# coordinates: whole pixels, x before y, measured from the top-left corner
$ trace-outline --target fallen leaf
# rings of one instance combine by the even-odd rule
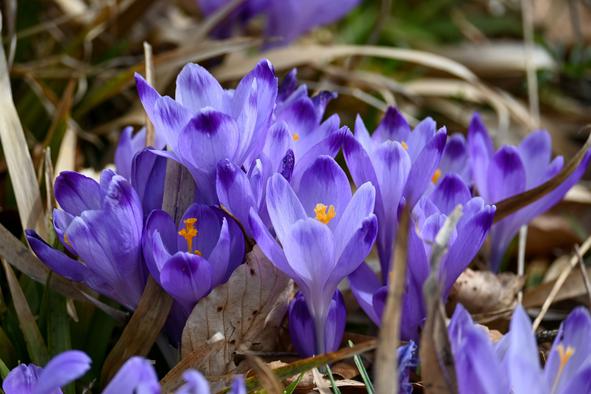
[[[235,370],[237,366],[234,361],[233,353],[237,350],[244,351],[252,350],[261,351],[273,351],[277,337],[276,333],[280,326],[293,290],[292,282],[271,264],[257,246],[246,256],[246,262],[235,270],[227,283],[214,289],[209,295],[198,302],[188,319],[182,334],[181,354],[183,358],[201,345],[219,331],[225,338],[224,346],[218,353],[209,358],[202,368],[202,372],[207,375],[223,375]]]
[[[495,274],[489,271],[475,271],[467,268],[459,277],[454,284],[449,296],[449,300],[452,305],[460,303],[472,314],[486,314],[502,310],[507,310],[512,311],[517,303],[517,295],[524,283],[524,278],[518,276],[512,273],[507,272],[499,274]]]

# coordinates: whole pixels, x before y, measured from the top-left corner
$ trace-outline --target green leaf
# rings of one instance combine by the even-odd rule
[[[373,384],[365,367],[359,355],[355,355],[353,358],[356,366],[360,373],[362,379],[365,385],[368,394],[374,394],[375,392]],[[354,346],[353,342],[349,340],[348,342],[349,348]]]

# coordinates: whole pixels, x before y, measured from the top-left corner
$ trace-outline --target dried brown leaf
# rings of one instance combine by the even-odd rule
[[[25,138],[23,129],[13,102],[9,75],[3,46],[0,44],[0,142],[2,143],[3,151],[17,204],[21,223],[23,229],[34,228],[42,237],[46,237],[46,229],[44,221],[43,205],[32,161]]]
[[[269,262],[257,246],[247,256],[245,263],[237,268],[227,283],[214,289],[208,296],[199,301],[193,310],[185,326],[182,337],[181,353],[183,357],[202,345],[209,338],[219,331],[226,338],[223,349],[207,361],[202,370],[207,375],[222,375],[235,370],[237,366],[233,358],[233,352],[237,350],[243,351],[254,350],[260,351],[273,350],[277,337],[276,333],[282,321],[292,289],[289,280]]]
[[[484,314],[501,310],[513,310],[517,303],[517,295],[524,283],[524,278],[508,272],[499,274],[495,274],[489,271],[475,271],[468,269],[462,273],[453,286],[449,296],[450,303],[457,303],[462,304],[471,314]]]

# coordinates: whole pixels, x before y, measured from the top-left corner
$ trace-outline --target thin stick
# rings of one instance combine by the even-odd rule
[[[569,260],[569,264],[561,273],[544,303],[539,314],[538,315],[535,320],[532,327],[534,332],[536,331],[544,317],[567,278],[574,267],[578,262],[578,255],[583,256],[591,247],[591,237],[589,237],[581,246],[578,252],[573,254]]]
[[[538,93],[538,85],[536,71],[533,60],[533,33],[534,35],[532,0],[521,0],[522,12],[523,33],[524,37],[526,54],[526,67],[528,91],[528,96],[530,109],[530,113],[538,127],[540,123],[539,98]]]
[[[148,42],[144,42],[143,45],[144,49],[145,63],[146,81],[152,86],[154,86],[155,78],[154,73],[153,56],[152,47]],[[146,114],[145,120],[146,128],[146,146],[153,146],[155,142],[155,132],[154,127],[152,123]]]
[[[575,252],[577,256],[580,270],[587,293],[587,294],[589,298],[589,307],[591,307],[591,283],[587,273],[583,259],[583,257],[580,252],[579,248],[575,245]]]
[[[517,272],[518,276],[523,277],[525,274],[525,256],[527,239],[528,225],[522,225],[519,232],[518,257],[518,263]],[[518,293],[517,298],[518,303],[521,304],[523,299],[523,289],[521,288]]]

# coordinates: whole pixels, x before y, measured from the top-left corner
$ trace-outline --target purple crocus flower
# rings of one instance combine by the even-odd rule
[[[413,210],[409,232],[407,273],[406,289],[403,300],[402,338],[418,340],[426,314],[422,288],[430,273],[431,246],[448,216],[458,204],[463,206],[463,215],[458,223],[448,246],[448,250],[441,261],[438,275],[442,288],[442,297],[446,298],[455,281],[475,257],[482,245],[492,224],[495,210],[494,206],[485,205],[481,197],[472,198],[468,188],[457,175],[447,174],[430,195],[422,198]],[[349,277],[352,291],[358,302],[370,318],[379,326],[387,293],[387,286],[382,285],[368,265],[363,264]]]
[[[44,368],[38,366],[33,364],[21,364],[9,372],[2,384],[2,388],[5,394],[51,394],[62,393],[61,388],[66,385],[85,374],[90,368],[91,360],[87,355],[79,351],[73,350],[61,353],[50,360]]]
[[[267,185],[266,203],[271,223],[282,247],[275,241],[255,211],[251,208],[250,223],[254,237],[262,251],[277,267],[296,282],[305,299],[309,313],[313,320],[316,339],[316,355],[332,350],[325,341],[325,329],[332,299],[340,281],[358,267],[369,252],[375,240],[377,229],[377,219],[373,213],[375,198],[375,188],[369,183],[361,185],[353,195],[346,175],[332,157],[321,156],[304,172],[300,184],[293,188],[283,176],[276,174],[271,177]]]
[[[317,350],[314,345],[317,343],[314,321],[303,295],[302,292],[298,292],[290,304],[288,313],[289,319],[289,330],[292,344],[299,354],[305,357],[309,357],[317,354]],[[338,289],[333,296],[328,309],[327,322],[324,331],[324,338],[323,340],[327,350],[335,350],[339,348],[345,331],[346,315],[346,310],[344,300]]]
[[[56,200],[62,208],[53,211],[53,225],[59,240],[69,254],[50,247],[34,230],[26,230],[26,237],[35,254],[52,270],[74,281],[86,283],[90,287],[100,293],[116,300],[127,307],[133,309],[141,296],[147,276],[141,258],[141,242],[143,223],[143,215],[141,203],[137,194],[128,181],[111,170],[104,170],[101,175],[100,184],[92,179],[75,172],[62,172],[56,180],[54,188]]]
[[[143,241],[144,256],[148,269],[157,282],[178,302],[186,320],[196,302],[211,291],[211,289],[227,281],[234,269],[243,261],[245,250],[244,238],[238,225],[216,208],[193,203],[185,212],[178,227],[166,212],[159,210],[152,211],[146,222]]]
[[[517,147],[504,145],[495,153],[492,141],[485,126],[475,113],[468,130],[468,143],[473,179],[479,193],[487,203],[495,203],[538,186],[559,173],[563,166],[563,158],[559,156],[551,160],[551,139],[548,131],[538,131],[530,133]],[[491,246],[489,264],[494,271],[498,270],[505,250],[520,228],[537,216],[545,212],[560,201],[566,193],[583,175],[589,163],[591,156],[590,150],[569,178],[550,193],[533,203],[495,224],[491,232]]]
[[[224,90],[214,77],[205,69],[195,64],[187,64],[178,76],[175,99],[160,96],[140,75],[136,74],[138,92],[145,110],[154,125],[157,134],[160,133],[171,150],[153,152],[174,159],[187,167],[196,181],[198,203],[217,204],[215,181],[217,164],[220,160],[227,159],[238,166],[250,167],[263,148],[275,104],[277,92],[277,83],[272,66],[268,60],[262,60],[251,72],[242,79],[235,90]]]
[[[294,184],[298,183],[304,171],[320,155],[336,156],[342,144],[343,139],[347,132],[347,127],[339,128],[339,118],[335,114],[322,123],[322,119],[328,101],[336,96],[331,93],[323,92],[316,96],[310,98],[305,84],[298,87],[294,69],[285,78],[280,86],[276,109],[274,113],[274,122],[268,133],[263,151],[251,167],[246,171],[226,159],[218,163],[216,186],[219,202],[241,221],[248,235],[252,234],[248,220],[250,208],[255,208],[265,224],[270,225],[265,204],[265,185],[270,176],[275,173],[279,173]]]
[[[510,330],[499,343],[493,346],[484,329],[474,324],[469,314],[462,306],[457,305],[449,327],[450,340],[454,357],[459,390],[460,394],[477,392],[488,393],[513,393],[518,394],[537,393],[546,394],[591,393],[591,317],[586,309],[580,307],[571,312],[561,326],[559,333],[551,348],[548,359],[543,369],[540,363],[539,353],[530,320],[521,306],[517,307],[511,321]]]
[[[322,1],[312,0],[248,0],[240,7],[214,32],[217,37],[228,37],[236,25],[243,25],[250,19],[258,14],[264,14],[266,18],[265,36],[272,38],[279,38],[278,42],[272,41],[272,45],[286,45],[315,27],[325,25],[339,20],[359,4],[360,0],[326,0]],[[210,15],[225,5],[229,3],[229,0],[197,0],[205,15]]]
[[[431,183],[436,183],[442,172],[438,167],[446,140],[446,132],[443,128],[437,131],[435,123],[430,117],[419,123],[412,132],[402,115],[395,108],[390,107],[378,127],[371,137],[361,118],[357,118],[354,136],[349,134],[344,143],[344,152],[346,161],[356,185],[369,181],[375,186],[377,191],[375,212],[379,222],[379,230],[377,244],[382,274],[382,280],[385,284],[392,260],[393,241],[397,232],[399,204],[404,199],[412,208]]]

